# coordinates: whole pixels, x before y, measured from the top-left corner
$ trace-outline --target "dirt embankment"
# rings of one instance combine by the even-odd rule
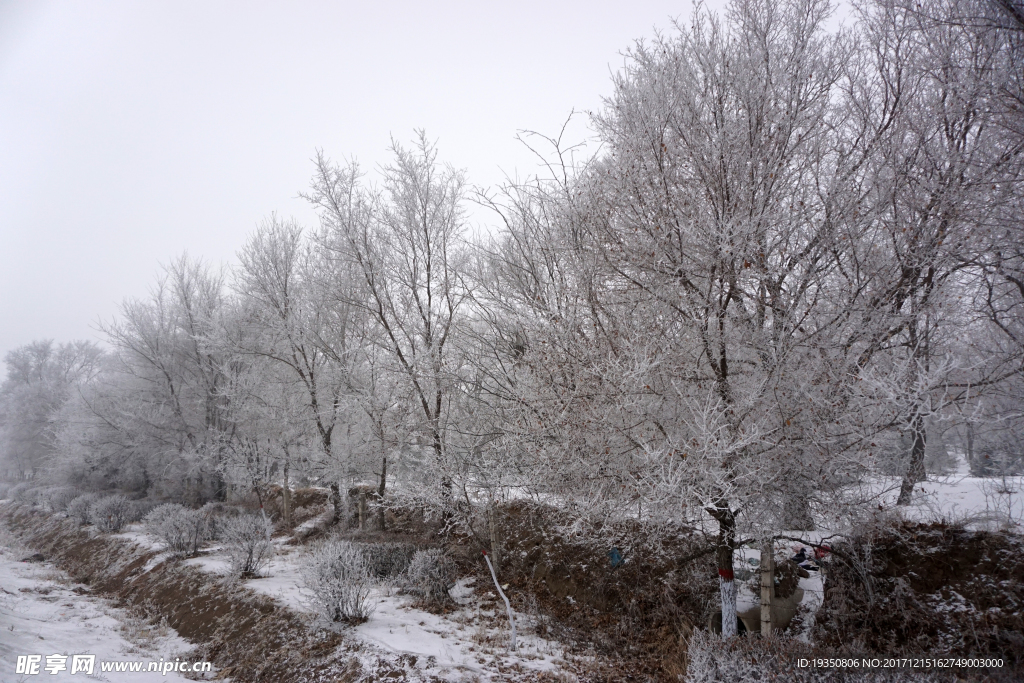
[[[631,521],[595,527],[578,534],[573,532],[573,520],[563,512],[548,506],[519,501],[499,507],[497,516],[498,536],[502,541],[502,577],[514,587],[518,611],[537,613],[543,626],[564,643],[588,646],[615,665],[604,672],[602,680],[677,680],[686,670],[686,641],[694,628],[704,623],[718,592],[713,555],[702,537],[686,528],[653,530]]]
[[[907,522],[868,528],[859,536],[837,546],[828,569],[825,599],[816,619],[815,640],[826,647],[845,648],[889,655],[921,655],[951,657],[994,657],[1005,659],[1005,670],[991,680],[1024,680],[1024,541],[1011,534],[969,530],[941,523],[921,524]]]
[[[0,521],[31,547],[98,594],[113,597],[123,605],[136,607],[155,619],[163,618],[182,636],[197,644],[194,658],[212,661],[218,672],[240,682],[322,681],[366,681],[370,675],[353,654],[358,645],[347,645],[339,634],[315,634],[299,615],[234,583],[230,583],[174,560],[159,561],[158,554],[121,538],[93,534],[68,520],[58,519],[33,510],[27,505],[8,503],[0,505]],[[374,680],[382,672],[373,672]]]

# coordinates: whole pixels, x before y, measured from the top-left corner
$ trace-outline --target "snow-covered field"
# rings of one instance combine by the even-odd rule
[[[128,611],[114,607],[109,600],[89,594],[87,588],[70,580],[65,573],[45,562],[23,560],[33,555],[32,551],[18,546],[8,535],[0,537],[0,683],[39,681],[137,681],[154,680],[156,673],[102,672],[102,663],[168,661],[179,659],[191,661],[187,655],[192,646],[165,625],[155,625]],[[18,656],[40,655],[38,674],[20,674],[16,672]],[[92,673],[71,673],[74,654],[96,655]],[[60,655],[55,661],[67,668],[52,673],[46,669],[47,656]],[[189,679],[170,670],[166,675],[159,675],[159,680],[184,681]]]

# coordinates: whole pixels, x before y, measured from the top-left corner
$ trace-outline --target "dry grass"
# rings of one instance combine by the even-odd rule
[[[703,539],[682,529],[654,530],[630,523],[596,529],[592,536],[582,537],[566,532],[572,525],[562,512],[548,507],[518,502],[500,508],[498,525],[503,539],[501,577],[511,585],[510,598],[517,613],[539,635],[566,643],[580,680],[675,680],[685,669],[685,641],[695,625],[706,621],[708,606],[717,593],[713,555],[704,555],[683,562],[703,549]],[[614,546],[626,561],[612,567],[609,553]],[[496,612],[504,613],[503,605],[495,602]]]
[[[157,619],[138,607],[130,607],[125,610],[119,610],[119,614],[113,615],[120,623],[117,630],[123,638],[133,645],[133,653],[145,654],[154,650],[158,643],[171,634],[171,629],[166,619],[162,617]]]

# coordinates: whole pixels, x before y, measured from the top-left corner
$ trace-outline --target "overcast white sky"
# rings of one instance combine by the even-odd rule
[[[311,225],[316,219],[297,193],[307,188],[317,147],[336,159],[355,156],[366,169],[386,161],[390,136],[407,143],[419,127],[438,140],[442,159],[467,170],[471,181],[485,187],[499,182],[505,173],[532,174],[535,162],[514,137],[521,128],[556,134],[571,110],[596,110],[632,41],[671,27],[671,17],[690,16],[689,0],[632,0],[628,2],[277,2],[57,2],[0,0],[0,354],[36,339],[101,339],[95,323],[113,318],[123,298],[146,296],[160,265],[184,251],[216,262],[230,262],[256,224],[273,211]]]

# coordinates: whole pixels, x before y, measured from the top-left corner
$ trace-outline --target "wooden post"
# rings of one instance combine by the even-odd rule
[[[774,592],[774,540],[769,540],[762,545],[760,561],[761,579],[761,634],[765,637],[772,635],[773,627],[771,609]]]

